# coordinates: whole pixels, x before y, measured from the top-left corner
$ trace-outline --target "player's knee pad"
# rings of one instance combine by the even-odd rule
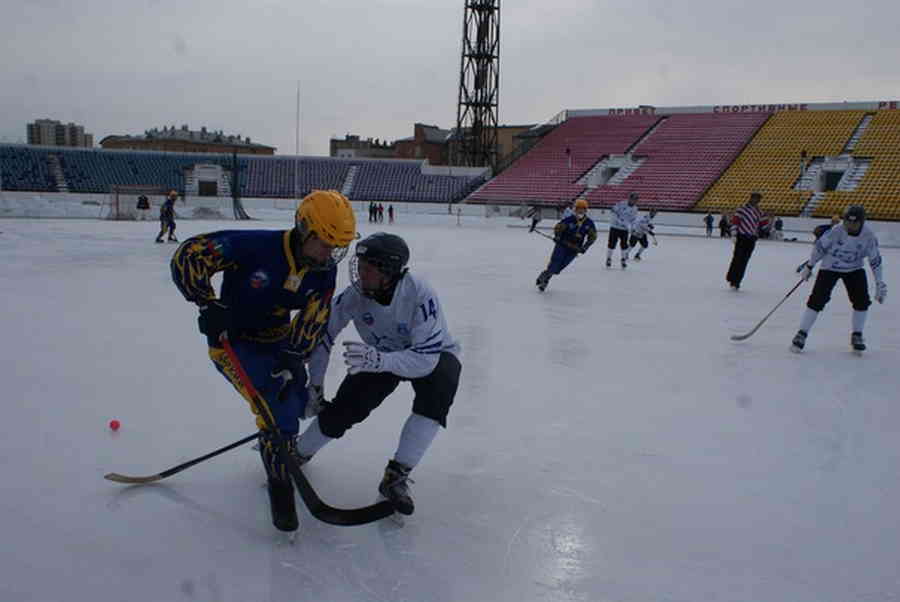
[[[821,312],[830,299],[830,297],[816,298],[810,297],[807,303],[807,307],[817,312]]]
[[[855,299],[851,301],[852,308],[856,311],[867,311],[871,304],[871,299],[867,293],[864,298]]]

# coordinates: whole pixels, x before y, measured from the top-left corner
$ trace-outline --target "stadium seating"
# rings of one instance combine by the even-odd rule
[[[720,212],[733,210],[746,202],[751,192],[756,191],[763,193],[762,210],[781,215],[797,215],[812,195],[811,191],[794,190],[794,185],[800,176],[800,151],[806,151],[808,157],[825,156],[838,156],[865,114],[864,111],[798,111],[773,113],[743,151],[694,208],[701,212]]]
[[[184,170],[198,163],[217,163],[224,160],[230,165],[231,157],[226,155],[116,151],[92,149],[53,149],[52,152],[58,157],[69,191],[80,193],[108,193],[114,185],[153,185],[163,188],[180,190],[184,188]]]
[[[577,182],[603,157],[612,154],[622,154],[638,140],[660,118],[650,115],[632,115],[628,116],[591,116],[570,118],[555,128],[522,157],[468,198],[468,202],[487,203],[527,203],[537,201],[569,201],[582,192],[585,187]]]
[[[57,186],[48,166],[48,152],[40,147],[28,147],[20,145],[0,145],[0,181],[4,190],[19,191],[57,192]]]
[[[693,207],[702,195],[721,175],[768,117],[766,113],[709,114],[675,114],[664,119],[652,133],[631,151],[635,157],[644,158],[644,162],[619,185],[605,185],[590,191],[584,195],[592,206],[608,207],[627,197],[630,191],[639,192],[641,208],[652,207],[661,210],[686,211]]]
[[[363,162],[358,161],[354,164],[359,167],[349,197],[355,200],[382,201],[436,202],[449,202],[462,199],[476,186],[480,183],[478,179],[468,176],[434,175],[421,174],[421,161],[387,161],[372,160]]]
[[[303,196],[314,189],[348,189],[350,199],[365,201],[409,201],[449,203],[461,200],[482,182],[481,177],[422,174],[423,161],[409,160],[347,159],[306,157],[257,157],[244,155],[237,158],[241,169],[240,187],[242,197],[285,198]],[[107,194],[116,185],[156,186],[161,188],[183,190],[186,170],[199,163],[218,164],[231,170],[232,156],[225,154],[175,153],[0,145],[0,173],[4,190],[58,191],[50,166],[50,159],[57,160],[69,192]],[[352,169],[356,170],[353,179],[348,178]]]
[[[900,110],[883,110],[874,113],[874,117],[852,151],[854,157],[871,159],[871,165],[856,189],[851,191],[843,191],[837,190],[828,192],[814,213],[815,216],[828,216],[841,213],[849,204],[861,204],[865,206],[869,216],[874,219],[900,220]]]

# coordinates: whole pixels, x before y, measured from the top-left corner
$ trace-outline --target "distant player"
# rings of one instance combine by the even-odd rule
[[[638,214],[638,193],[631,192],[627,200],[620,201],[611,208],[610,228],[608,237],[606,267],[611,267],[613,251],[618,242],[621,250],[621,268],[626,269],[629,251],[628,244],[629,232]]]
[[[240,364],[266,405],[252,410],[264,412],[268,420],[257,414],[261,457],[268,479],[268,490],[273,524],[278,530],[292,532],[298,528],[293,485],[281,457],[281,450],[295,455],[295,437],[299,430],[299,418],[312,415],[315,402],[308,402],[306,362],[319,342],[327,325],[339,262],[356,236],[355,216],[348,200],[336,191],[315,190],[304,198],[295,212],[295,226],[289,230],[225,230],[191,237],[178,247],[171,262],[172,278],[185,298],[199,307],[198,327],[207,340],[209,357],[216,368],[249,403],[253,398],[219,339],[226,332]],[[214,275],[221,274],[221,285],[217,296],[211,281]]]
[[[749,260],[755,248],[761,225],[766,225],[768,221],[759,209],[759,205],[762,199],[762,194],[754,191],[750,196],[748,202],[736,210],[731,220],[736,233],[733,255],[726,276],[726,280],[734,290],[738,290],[744,277]]]
[[[859,354],[867,348],[862,335],[870,302],[866,273],[863,267],[863,258],[867,256],[875,281],[875,299],[882,304],[886,298],[887,287],[883,279],[882,261],[876,235],[865,223],[865,208],[858,204],[847,208],[843,217],[843,223],[832,226],[815,243],[809,260],[798,266],[797,271],[804,281],[808,280],[816,263],[822,259],[822,266],[818,273],[797,333],[792,341],[791,350],[798,353],[804,349],[807,336],[819,313],[829,301],[833,289],[838,280],[842,280],[853,309],[851,320],[851,348]]]
[[[148,219],[150,210],[150,204],[149,200],[147,196],[142,194],[138,197],[136,206],[137,214],[137,221],[145,221]]]
[[[711,238],[713,229],[714,221],[715,221],[713,216],[711,213],[707,213],[703,219],[706,229],[706,236]]]
[[[588,202],[581,198],[576,200],[573,214],[562,219],[554,228],[554,238],[556,242],[547,268],[537,277],[536,284],[540,291],[544,291],[552,276],[558,274],[570,264],[578,254],[584,254],[595,241],[597,236],[595,223],[587,216]]]
[[[168,194],[167,198],[160,209],[160,231],[155,242],[159,243],[163,243],[163,235],[168,232],[168,242],[177,242],[174,232],[176,227],[175,218],[174,204],[177,199],[177,191],[171,190]]]
[[[637,217],[632,225],[629,241],[629,250],[639,246],[634,256],[634,261],[640,261],[642,252],[648,247],[648,235],[653,237],[654,246],[659,245],[653,232],[654,227],[652,221],[658,211],[651,209],[647,215]]]
[[[349,266],[351,283],[334,299],[326,333],[310,361],[310,381],[312,388],[321,391],[332,344],[351,321],[362,342],[345,342],[344,358],[348,371],[331,402],[322,404],[323,410],[298,439],[297,452],[304,464],[327,443],[343,436],[350,428],[363,421],[404,381],[409,382],[414,392],[412,408],[402,428],[395,454],[388,462],[378,490],[400,514],[413,514],[414,504],[409,487],[409,475],[425,455],[441,427],[446,428],[446,420],[457,390],[461,371],[460,347],[451,335],[438,295],[428,282],[408,271],[409,249],[401,237],[380,231],[358,242]]]
[[[541,220],[541,212],[540,208],[536,205],[534,205],[525,213],[524,217],[531,219],[531,224],[529,228],[529,232],[534,232],[538,224]]]

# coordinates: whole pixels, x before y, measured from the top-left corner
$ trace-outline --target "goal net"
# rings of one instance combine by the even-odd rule
[[[146,220],[151,221],[159,218],[159,210],[164,201],[168,191],[158,186],[116,185],[111,188],[107,203],[102,206],[100,218],[114,220]],[[149,209],[138,209],[138,203],[141,196],[146,196],[149,203]]]

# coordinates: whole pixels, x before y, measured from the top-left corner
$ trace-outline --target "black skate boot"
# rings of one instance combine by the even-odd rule
[[[379,493],[383,496],[393,505],[396,512],[405,515],[411,515],[414,511],[414,505],[409,486],[412,481],[408,478],[411,468],[390,459],[385,470],[383,479],[379,485]]]
[[[178,239],[173,235],[169,235],[168,239],[168,242],[178,242]]]
[[[792,341],[791,350],[796,353],[802,352],[804,348],[807,335],[805,331],[799,329]]]
[[[621,267],[623,270],[627,268],[627,259],[623,257],[622,259],[621,257]]]
[[[546,269],[539,276],[536,281],[536,284],[539,290],[543,292],[546,288],[549,282],[551,275]]]
[[[155,240],[156,243],[162,243],[164,242],[162,238],[162,236],[158,236]]]
[[[633,258],[634,261],[641,261],[641,256],[640,254],[636,254]]]
[[[866,350],[866,345],[863,336],[861,332],[853,332],[851,335],[851,346],[854,352],[858,354]]]
[[[611,258],[607,258],[605,265],[607,268],[611,268],[612,262],[611,263]]]
[[[260,444],[260,453],[268,478],[267,489],[269,496],[272,521],[274,526],[281,531],[292,532],[297,530],[299,526],[296,510],[293,484],[286,468],[279,457],[278,450],[279,445],[286,446],[288,453],[299,459],[295,452],[295,441],[293,437],[287,437],[280,440],[273,434],[268,431],[261,431],[259,440]]]
[[[269,495],[271,515],[273,524],[279,531],[292,532],[297,530],[299,526],[299,522],[296,511],[293,483],[289,480],[282,480],[269,478],[267,486],[267,490]]]

